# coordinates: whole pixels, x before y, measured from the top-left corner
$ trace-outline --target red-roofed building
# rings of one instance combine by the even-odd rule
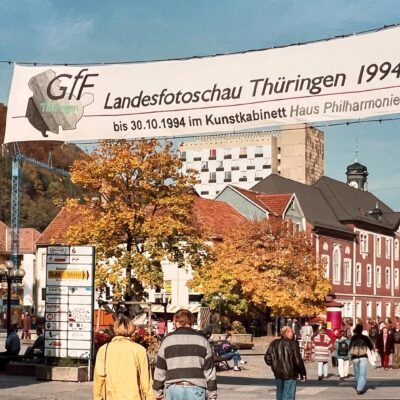
[[[193,205],[193,223],[203,230],[211,240],[215,240],[220,241],[230,231],[244,222],[246,218],[228,204],[219,201],[206,199],[196,196]],[[66,244],[65,235],[69,227],[75,225],[81,217],[77,214],[72,214],[63,209],[54,219],[42,234],[36,241],[37,251],[37,274],[36,279],[38,283],[37,294],[37,300],[38,312],[44,313],[44,305],[45,295],[44,291],[46,279],[45,263],[46,249],[48,245],[59,245]],[[172,300],[168,308],[175,309],[179,306],[190,306],[193,312],[200,307],[199,301],[200,297],[198,293],[193,293],[187,286],[187,282],[191,277],[191,271],[182,268],[178,268],[176,264],[165,261],[162,265],[164,276],[164,288],[163,293],[156,293],[151,288],[149,291],[149,301],[154,302],[161,297]],[[161,305],[159,310],[154,306],[154,312],[163,311]]]
[[[33,292],[34,288],[35,263],[36,255],[35,243],[40,235],[40,232],[32,228],[21,228],[19,231],[19,261],[20,265],[25,271],[25,276],[23,282],[23,287],[17,290],[12,292],[12,298],[18,298],[20,303],[29,307],[34,305],[34,296]],[[2,263],[10,259],[12,249],[11,248],[11,228],[2,222],[0,220],[0,262]],[[7,295],[6,290],[6,283],[2,284],[1,296],[4,305],[6,302]]]

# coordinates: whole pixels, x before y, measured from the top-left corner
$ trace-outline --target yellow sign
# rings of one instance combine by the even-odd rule
[[[53,271],[48,271],[48,279],[69,280],[85,280],[89,279],[89,273],[88,271],[76,270],[51,270]]]
[[[171,280],[165,280],[164,283],[164,289],[165,293],[171,293]]]

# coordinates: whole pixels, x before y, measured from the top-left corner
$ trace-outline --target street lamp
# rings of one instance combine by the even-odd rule
[[[11,327],[11,288],[13,283],[21,284],[24,276],[26,272],[21,268],[15,268],[12,261],[6,261],[5,264],[0,264],[0,282],[6,282],[7,284],[7,335],[9,334]]]

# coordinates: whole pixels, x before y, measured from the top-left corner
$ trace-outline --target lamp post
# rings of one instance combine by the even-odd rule
[[[7,325],[6,327],[7,331],[7,335],[9,334],[11,326],[11,291],[12,283],[21,284],[26,271],[21,268],[15,268],[12,261],[6,261],[5,264],[0,264],[0,282],[7,282]]]
[[[219,330],[221,334],[222,332],[222,294],[220,291],[218,294],[218,305],[219,323]]]

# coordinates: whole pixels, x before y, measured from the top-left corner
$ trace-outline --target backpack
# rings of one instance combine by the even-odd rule
[[[347,342],[348,341],[340,341],[342,342],[338,342],[338,347],[337,354],[340,356],[347,356],[349,351],[349,346]]]

